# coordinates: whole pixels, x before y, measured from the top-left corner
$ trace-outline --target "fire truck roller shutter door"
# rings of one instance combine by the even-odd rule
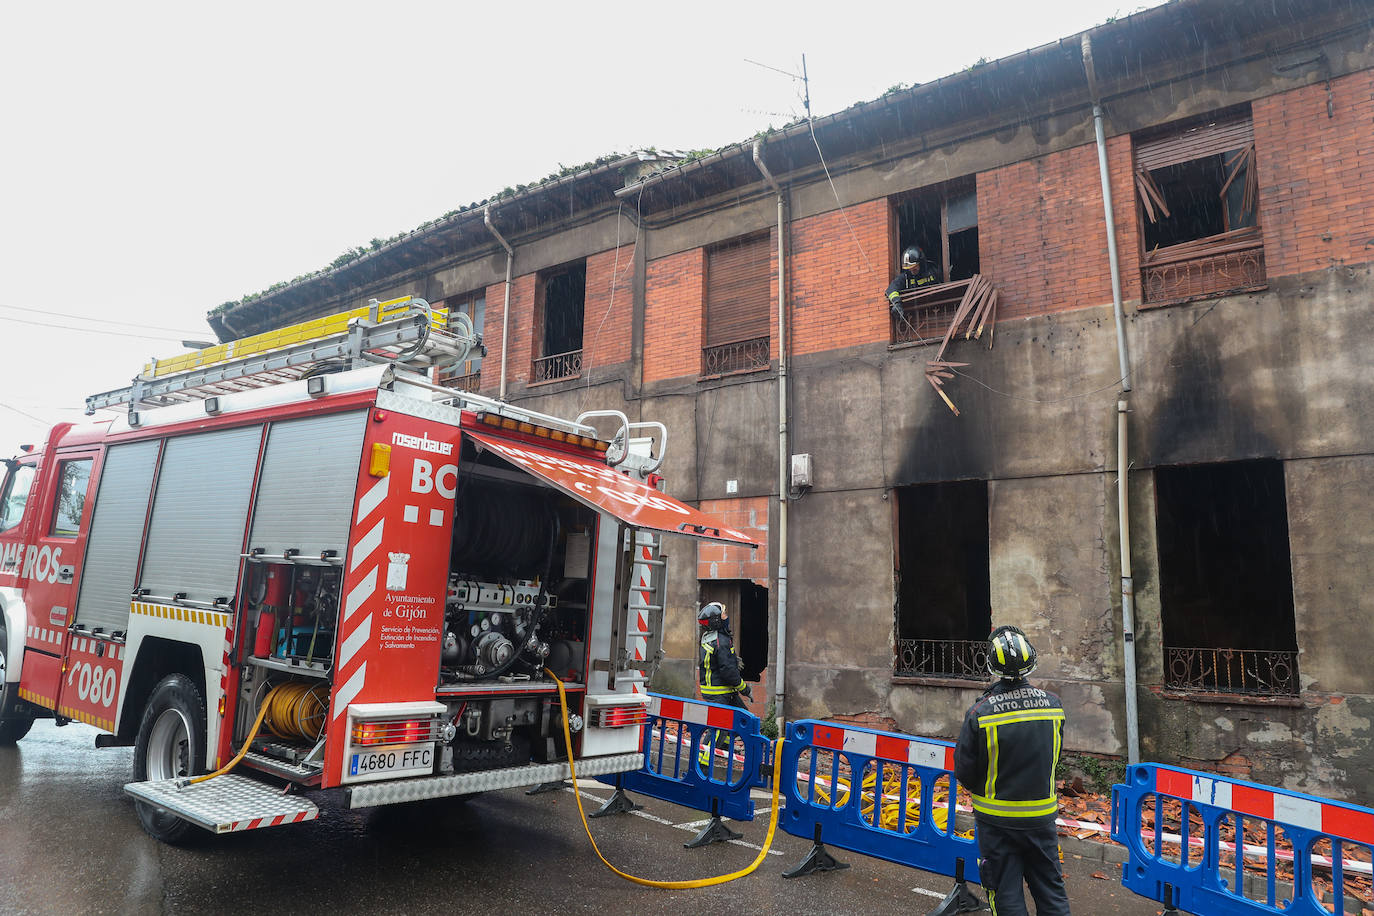
[[[251,426],[168,439],[156,488],[140,586],[154,598],[168,598],[184,592],[190,600],[209,602],[220,596],[234,596],[262,426]]]
[[[80,576],[80,589],[75,620],[89,629],[102,628],[107,632],[125,631],[128,625],[131,592],[133,588],[160,443],[154,440],[110,447],[107,452],[96,497],[84,563]]]
[[[367,416],[366,410],[272,423],[269,429],[254,509],[250,548],[262,548],[265,553],[280,555],[286,548],[298,549],[303,556],[319,556],[323,550],[333,550],[340,559],[345,555]]]

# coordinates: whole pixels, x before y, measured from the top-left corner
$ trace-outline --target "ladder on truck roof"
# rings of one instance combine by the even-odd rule
[[[129,386],[93,395],[86,399],[86,413],[127,404],[132,412],[139,407],[158,407],[298,380],[328,365],[351,370],[372,363],[403,362],[416,369],[441,368],[461,361],[482,344],[468,315],[431,307],[424,299],[404,297],[383,302],[373,300],[366,306],[146,364]]]

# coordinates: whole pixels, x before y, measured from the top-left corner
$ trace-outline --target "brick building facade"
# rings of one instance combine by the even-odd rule
[[[668,425],[667,490],[759,532],[768,549],[751,558],[713,547],[670,549],[671,604],[660,690],[692,692],[693,607],[706,596],[736,602],[746,666],[766,686],[776,683],[780,507],[787,520],[786,714],[888,721],[911,733],[950,737],[981,686],[977,645],[992,624],[1017,623],[1042,650],[1038,676],[1066,699],[1069,751],[1124,756],[1128,742],[1117,477],[1119,401],[1125,403],[1140,757],[1195,766],[1244,765],[1264,782],[1374,802],[1374,681],[1356,635],[1369,634],[1374,588],[1374,411],[1367,396],[1373,355],[1374,155],[1374,3],[1284,2],[1264,10],[1230,0],[1179,0],[1088,31],[1101,98],[1091,97],[1079,35],[647,175],[630,157],[460,213],[356,263],[211,316],[225,337],[408,292],[441,303],[482,294],[486,307],[479,389],[561,415],[610,406]],[[926,382],[934,346],[903,340],[881,297],[903,246],[918,240],[958,278],[976,273],[998,290],[991,335],[950,343],[944,358],[968,364],[945,383],[956,417]],[[1093,103],[1102,104],[1130,385],[1122,386]],[[779,494],[780,354],[787,359],[787,455],[810,455],[812,484]],[[507,313],[506,254],[483,225],[486,215],[515,249]],[[580,188],[578,208],[550,202],[569,183]]]

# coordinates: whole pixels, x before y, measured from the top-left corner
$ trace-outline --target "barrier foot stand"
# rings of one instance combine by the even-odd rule
[[[589,814],[588,818],[598,818],[611,815],[631,812],[642,808],[643,806],[634,802],[624,790],[620,783],[620,779],[618,777],[613,795],[596,811]]]
[[[1163,916],[1177,916],[1182,912],[1175,907],[1176,890],[1172,885],[1166,882],[1164,885],[1164,894],[1162,902],[1164,905]]]
[[[724,842],[742,838],[743,834],[728,828],[721,819],[717,812],[718,808],[717,802],[713,800],[712,805],[712,816],[710,821],[697,835],[693,840],[684,844],[684,848],[697,848],[719,842]]]
[[[532,796],[560,790],[566,788],[570,788],[570,783],[562,780],[558,780],[540,784],[526,791],[524,795]]]
[[[814,828],[813,846],[803,862],[793,869],[783,873],[783,878],[791,878],[800,877],[814,872],[846,869],[850,867],[848,863],[836,860],[826,849],[821,841],[821,828],[818,823]]]

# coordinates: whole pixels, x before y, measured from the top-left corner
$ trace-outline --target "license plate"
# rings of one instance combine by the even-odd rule
[[[434,763],[434,744],[416,744],[414,745],[392,746],[377,750],[352,753],[349,766],[349,775],[355,777],[378,775],[411,775],[432,772]]]

